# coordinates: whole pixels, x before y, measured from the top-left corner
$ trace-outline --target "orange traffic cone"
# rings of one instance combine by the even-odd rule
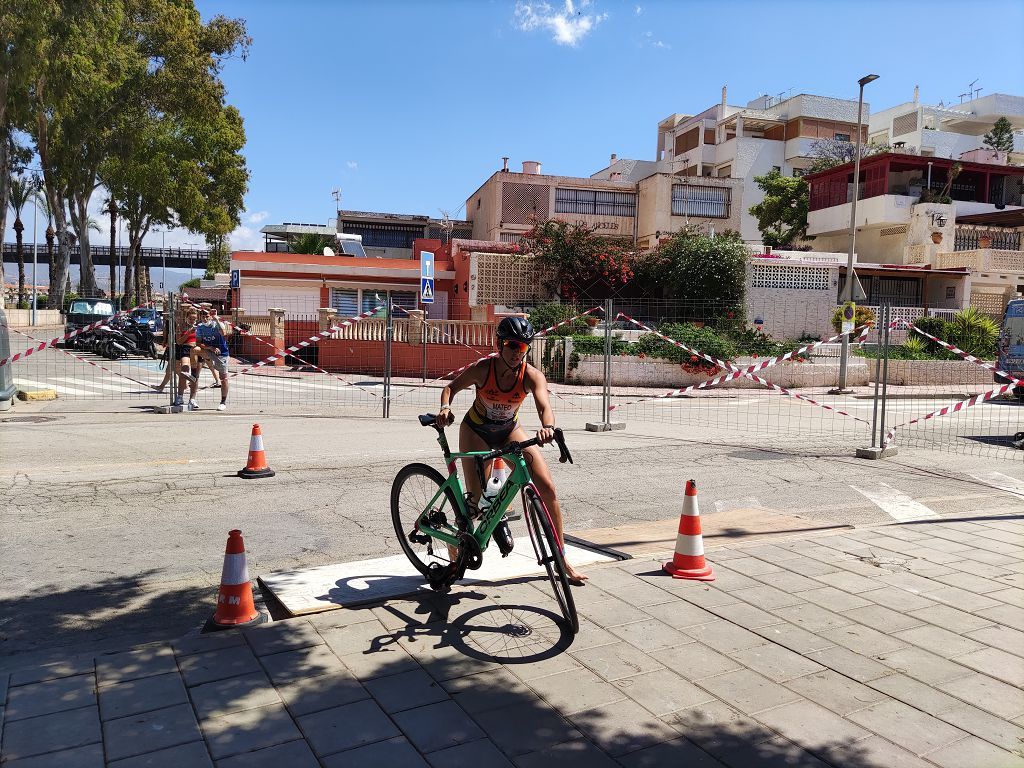
[[[229,532],[215,614],[209,623],[208,629],[224,629],[251,624],[261,623],[267,619],[256,610],[247,569],[244,542],[240,530],[233,530]]]
[[[664,570],[675,578],[708,581],[713,581],[715,577],[713,570],[705,561],[699,510],[696,497],[697,493],[695,482],[689,479],[686,484],[683,507],[679,523],[677,540],[673,560],[664,564]]]
[[[261,430],[259,424],[254,424],[252,430],[247,465],[237,473],[239,477],[250,479],[268,477],[272,477],[276,474],[267,464],[264,450]]]

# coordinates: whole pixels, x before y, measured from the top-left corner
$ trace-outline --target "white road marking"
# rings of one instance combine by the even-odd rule
[[[884,483],[880,483],[878,488],[873,490],[867,490],[851,485],[852,488],[867,498],[894,519],[901,522],[934,518],[939,518],[938,514],[926,506],[894,488]]]
[[[980,481],[1000,490],[1019,495],[1024,496],[1024,481],[1009,476],[1002,473],[993,471],[983,474],[972,474],[971,476]]]
[[[23,385],[38,389],[54,389],[59,393],[75,395],[90,395],[96,393],[92,391],[82,390],[53,383],[45,383],[18,377],[14,379],[15,384]]]
[[[64,377],[60,380],[76,384],[91,387],[102,391],[131,392],[138,391],[139,385],[128,382],[131,386],[118,385],[115,381],[91,380],[87,380],[69,377]]]

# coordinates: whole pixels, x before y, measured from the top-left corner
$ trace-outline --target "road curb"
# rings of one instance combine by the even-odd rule
[[[56,400],[58,396],[56,390],[51,388],[41,389],[26,389],[18,388],[17,393],[18,399],[24,401],[49,401]]]

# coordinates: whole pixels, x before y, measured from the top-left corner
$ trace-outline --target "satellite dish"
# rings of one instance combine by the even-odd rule
[[[323,250],[323,255],[326,256],[334,256],[336,255],[333,249],[329,247],[325,247]]]

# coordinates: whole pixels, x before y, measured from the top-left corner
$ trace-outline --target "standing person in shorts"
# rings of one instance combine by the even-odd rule
[[[196,343],[196,328],[197,314],[195,310],[190,308],[185,312],[182,331],[177,335],[175,348],[176,358],[174,364],[178,372],[178,395],[173,404],[177,406],[183,406],[183,398],[181,393],[185,392],[186,383],[196,381],[192,374],[191,365],[192,354]],[[194,411],[191,401],[188,408]]]
[[[207,320],[196,327],[196,346],[195,357],[197,361],[196,370],[200,370],[204,363],[208,365],[219,374],[221,398],[217,410],[222,411],[226,410],[229,385],[228,384],[227,367],[229,351],[226,339],[226,325],[220,320],[215,312],[211,310],[207,314]],[[199,409],[195,399],[198,389],[198,375],[191,383],[189,409],[194,410]]]
[[[535,334],[533,327],[526,318],[515,316],[502,319],[496,330],[498,354],[480,361],[461,374],[443,389],[436,425],[443,427],[453,423],[454,417],[450,403],[455,393],[475,386],[475,399],[461,423],[459,435],[459,452],[491,450],[529,439],[518,421],[518,411],[527,396],[531,393],[542,425],[536,436],[542,445],[554,440],[555,417],[548,398],[547,383],[543,373],[526,362],[525,358]],[[522,452],[535,484],[553,520],[559,540],[564,542],[562,513],[550,472],[539,448],[534,445]],[[466,482],[475,504],[480,499],[480,482],[473,460],[464,458],[463,466]],[[566,561],[566,571],[572,585],[582,586],[587,578]]]

